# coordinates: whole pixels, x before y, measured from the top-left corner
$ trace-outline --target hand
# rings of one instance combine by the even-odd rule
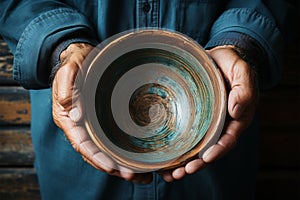
[[[142,173],[136,174],[131,170],[116,164],[113,160],[112,160],[104,153],[99,150],[99,149],[91,139],[86,131],[80,123],[84,111],[80,105],[80,94],[76,98],[76,93],[79,93],[78,88],[74,88],[76,78],[82,70],[83,65],[82,64],[84,60],[93,48],[93,47],[87,44],[77,43],[71,45],[61,53],[60,58],[62,64],[55,76],[53,82],[52,94],[53,104],[52,103],[53,111],[53,117],[54,121],[63,131],[75,150],[81,154],[84,160],[97,169],[101,170],[111,175],[113,175],[132,181],[139,183],[148,183],[152,181],[152,173]]]
[[[174,180],[183,178],[186,174],[192,174],[203,168],[208,164],[216,160],[228,152],[232,148],[234,147],[240,135],[251,123],[255,111],[257,94],[254,77],[254,71],[245,61],[241,59],[232,46],[220,46],[207,51],[207,52],[212,58],[221,70],[228,85],[229,90],[228,103],[228,110],[229,116],[226,120],[221,136],[218,142],[205,151],[202,158],[196,158],[188,163],[184,166],[171,170],[163,171],[158,173],[167,181],[170,182]]]

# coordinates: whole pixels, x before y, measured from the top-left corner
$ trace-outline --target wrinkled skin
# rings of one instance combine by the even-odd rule
[[[98,149],[91,139],[86,131],[82,127],[79,122],[82,116],[82,111],[79,97],[74,96],[74,85],[76,77],[83,67],[82,63],[93,47],[87,44],[77,43],[71,45],[60,54],[61,65],[54,78],[52,87],[53,107],[53,117],[54,121],[64,132],[75,150],[81,154],[84,160],[96,168],[109,174],[117,176],[129,181],[146,184],[152,182],[152,173],[134,173],[134,171],[118,165],[106,155]],[[202,158],[196,158],[185,165],[178,168],[157,172],[163,177],[165,181],[169,182],[180,179],[189,174],[193,174],[204,167],[208,164],[216,160],[228,152],[236,143],[241,133],[248,127],[252,120],[255,110],[257,92],[255,86],[254,75],[253,71],[247,63],[240,58],[232,46],[213,47],[213,49],[206,51],[212,58],[221,70],[228,85],[229,90],[228,103],[228,118],[224,127],[223,132],[218,142],[207,150],[204,154]]]

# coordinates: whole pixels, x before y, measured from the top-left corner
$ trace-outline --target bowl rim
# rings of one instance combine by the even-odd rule
[[[96,77],[95,68],[94,66],[98,59],[103,59],[105,52],[115,49],[120,48],[120,44],[124,44],[124,41],[133,40],[137,40],[139,37],[148,42],[151,41],[156,41],[156,44],[153,43],[154,47],[161,44],[165,45],[167,44],[174,45],[176,42],[176,48],[181,48],[193,55],[198,61],[200,57],[206,63],[201,63],[210,79],[215,99],[214,108],[212,112],[212,120],[208,129],[200,141],[189,151],[184,153],[177,158],[171,161],[152,164],[147,164],[134,161],[126,160],[108,148],[105,144],[107,141],[101,141],[97,136],[94,127],[97,122],[91,122],[94,116],[88,116],[84,117],[84,125],[93,142],[105,153],[110,157],[118,164],[129,168],[137,172],[155,171],[163,169],[168,169],[180,166],[192,159],[196,157],[202,158],[204,152],[211,146],[216,143],[220,136],[224,125],[227,109],[227,95],[223,77],[221,72],[209,55],[205,51],[202,46],[191,38],[181,33],[173,31],[161,29],[136,29],[120,33],[106,40],[97,46],[88,56],[84,63],[87,67],[82,68],[86,70],[81,73],[87,75],[79,80],[84,82],[77,82],[77,84],[82,84],[82,94],[87,112],[84,113],[88,115],[93,113],[91,109],[92,98],[91,97],[95,92],[95,85],[92,85],[91,81],[97,85],[101,77]],[[108,63],[117,58],[125,52],[127,52],[133,49],[146,48],[141,44],[137,43],[134,47],[127,47],[114,57],[106,58]],[[106,69],[101,69],[97,67],[98,73],[102,73]]]

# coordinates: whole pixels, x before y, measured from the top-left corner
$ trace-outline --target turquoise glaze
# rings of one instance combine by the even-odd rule
[[[212,118],[211,111],[214,95],[212,92],[212,87],[206,73],[202,71],[198,63],[193,58],[184,58],[179,55],[160,49],[146,48],[129,52],[119,57],[108,67],[99,81],[95,101],[95,108],[99,122],[105,133],[112,143],[125,150],[137,153],[156,151],[157,152],[162,151],[161,156],[152,157],[147,162],[160,162],[166,160],[165,156],[169,157],[166,159],[175,158],[182,154],[182,151],[188,151],[194,147],[202,138],[207,130]],[[148,74],[145,76],[154,82],[142,86],[136,89],[132,95],[128,107],[129,110],[147,110],[144,112],[132,112],[131,117],[136,125],[141,126],[149,126],[150,128],[145,130],[152,136],[141,138],[130,135],[119,128],[112,115],[110,100],[113,89],[120,78],[129,71],[134,68],[146,64],[158,64],[162,65],[170,70],[170,75],[157,78]],[[149,116],[149,110],[152,104],[157,105],[158,111],[153,110],[164,121],[158,121],[152,120]],[[190,120],[184,120],[181,115],[183,111],[179,107],[186,107],[191,111],[189,114]],[[167,145],[177,146],[172,154],[163,154]],[[185,96],[186,102],[180,101],[181,96]],[[139,98],[141,103],[133,105],[133,101],[139,101]],[[183,86],[178,83],[178,79],[185,83]],[[188,127],[182,131],[182,126]],[[133,119],[143,118],[138,121]],[[147,96],[148,100],[143,99]],[[140,106],[136,109],[134,106]]]

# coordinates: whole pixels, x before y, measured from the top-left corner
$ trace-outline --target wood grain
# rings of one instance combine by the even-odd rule
[[[10,168],[0,168],[0,199],[7,200],[37,200],[42,198],[40,196],[38,182],[35,170],[31,168],[24,168],[20,169]]]
[[[7,45],[4,41],[0,39],[0,84],[3,85],[17,85],[17,83],[12,79],[13,63],[13,56],[11,52],[9,50]]]
[[[1,127],[0,130],[0,166],[18,166],[22,167],[27,166],[25,167],[33,166],[34,156],[34,155],[31,138],[29,127]]]
[[[29,95],[28,91],[20,87],[0,87],[0,125],[19,125],[21,124],[25,125],[29,125],[30,123],[30,118],[31,114],[30,105]]]

